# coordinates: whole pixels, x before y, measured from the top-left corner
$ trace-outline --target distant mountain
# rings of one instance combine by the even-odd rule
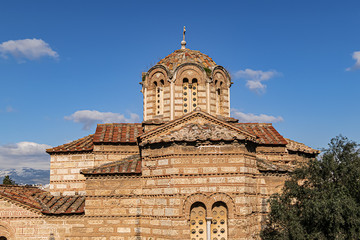
[[[0,184],[2,184],[3,178],[7,175],[9,175],[11,179],[15,181],[17,185],[18,184],[22,184],[20,185],[27,184],[31,185],[34,184],[39,184],[44,185],[49,184],[50,176],[50,170],[45,170],[29,168],[23,168],[21,169],[0,169]]]

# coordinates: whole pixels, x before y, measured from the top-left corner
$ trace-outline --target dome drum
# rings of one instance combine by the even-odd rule
[[[143,73],[142,86],[142,91],[144,95],[144,121],[155,119],[160,119],[164,121],[169,121],[195,110],[199,106],[202,110],[214,115],[229,117],[230,113],[230,91],[231,81],[229,73],[222,67],[218,65],[209,57],[201,52],[187,49],[180,49],[161,60],[147,72]]]

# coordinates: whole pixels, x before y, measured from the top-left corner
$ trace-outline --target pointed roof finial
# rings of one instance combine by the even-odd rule
[[[186,29],[184,25],[183,32],[183,40],[181,42],[181,49],[186,49],[186,45],[185,36]]]

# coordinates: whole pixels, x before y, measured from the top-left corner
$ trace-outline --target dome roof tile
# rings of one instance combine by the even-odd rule
[[[180,65],[184,63],[195,63],[200,65],[205,68],[211,68],[217,66],[217,64],[210,57],[205,54],[201,53],[200,51],[187,49],[179,49],[170,54],[158,62],[158,65],[162,65],[166,66],[169,70],[174,70]]]

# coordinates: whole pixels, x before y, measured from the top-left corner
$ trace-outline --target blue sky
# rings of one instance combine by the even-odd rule
[[[42,150],[48,146],[55,146],[94,133],[96,123],[107,121],[142,121],[142,97],[140,90],[141,72],[146,71],[161,59],[180,47],[183,25],[187,27],[186,39],[188,48],[201,51],[213,58],[216,63],[225,67],[232,74],[231,101],[234,116],[244,121],[273,121],[276,129],[284,136],[316,148],[324,148],[332,137],[342,134],[360,143],[360,112],[358,107],[360,82],[360,1],[352,1],[177,1],[13,1],[1,1],[0,12],[0,168],[31,166],[37,168],[48,168],[49,157]]]

